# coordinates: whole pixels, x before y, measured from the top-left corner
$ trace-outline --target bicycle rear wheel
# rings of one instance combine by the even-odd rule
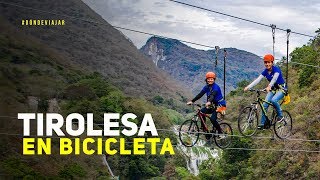
[[[283,110],[282,113],[284,118],[280,121],[275,121],[274,125],[274,129],[276,136],[280,138],[280,139],[284,139],[290,136],[291,135],[292,127],[292,120],[291,116],[289,112],[285,110]]]
[[[243,136],[247,136],[248,137],[252,136],[256,133],[258,125],[258,116],[257,111],[252,108],[252,106],[246,106],[241,112],[238,118],[238,127],[239,131]]]
[[[191,120],[187,120],[180,126],[179,133],[179,138],[182,144],[187,147],[191,147],[195,145],[197,142],[199,138],[199,128],[196,122],[196,121]]]
[[[224,135],[218,135],[220,136],[215,135],[213,136],[214,138],[215,144],[222,149],[225,148],[226,148],[231,144],[233,132],[231,126],[227,123],[220,123],[220,126],[222,130],[223,134]]]

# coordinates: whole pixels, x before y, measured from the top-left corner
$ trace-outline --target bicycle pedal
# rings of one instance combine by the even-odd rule
[[[265,127],[260,125],[256,128],[259,130],[264,130],[265,128]]]

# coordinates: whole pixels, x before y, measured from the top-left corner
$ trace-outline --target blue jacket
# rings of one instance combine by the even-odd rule
[[[212,103],[216,105],[219,105],[226,106],[226,102],[223,98],[221,90],[219,86],[215,83],[211,85],[208,85],[204,86],[200,93],[193,99],[192,98],[192,102],[194,102],[201,98],[205,93],[207,96],[207,101]]]
[[[284,79],[282,75],[281,69],[279,67],[275,66],[272,67],[272,71],[269,75],[268,70],[269,69],[265,69],[261,74],[270,82],[272,79],[275,73],[279,73],[279,76],[276,82],[274,83],[280,85],[280,84],[284,84],[285,83]]]

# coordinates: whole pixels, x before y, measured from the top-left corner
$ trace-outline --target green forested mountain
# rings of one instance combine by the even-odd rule
[[[203,81],[206,72],[211,71],[215,72],[217,75],[217,82],[223,89],[224,61],[224,49],[227,53],[226,62],[226,94],[235,89],[238,83],[245,79],[250,79],[256,78],[260,68],[262,68],[264,64],[261,64],[261,58],[252,53],[234,48],[226,48],[220,49],[217,56],[215,50],[206,50],[208,51],[193,48],[175,39],[167,39],[159,37],[152,37],[147,40],[145,45],[139,50],[150,58],[159,69],[162,69],[175,79],[182,83],[186,88],[191,89],[194,94],[197,94],[203,87]],[[216,63],[216,56],[217,58],[217,66]]]
[[[113,85],[103,76],[97,72],[86,72],[70,64],[57,53],[45,45],[14,30],[6,22],[1,20],[1,32],[0,39],[1,51],[0,56],[1,60],[0,65],[0,115],[1,130],[0,147],[1,151],[0,160],[0,174],[1,179],[15,178],[20,179],[24,178],[39,179],[92,179],[105,179],[110,175],[107,167],[103,164],[101,155],[62,156],[57,153],[59,149],[59,138],[53,138],[52,152],[56,152],[51,155],[29,156],[22,155],[22,135],[23,123],[15,118],[18,112],[58,112],[65,115],[75,112],[83,114],[94,113],[95,124],[103,122],[103,113],[112,112],[124,113],[129,112],[135,113],[138,117],[135,123],[140,124],[144,114],[148,112],[152,114],[157,128],[169,128],[172,122],[166,112],[168,107],[175,107],[178,100],[162,99],[162,107],[153,106],[153,102],[128,96],[117,87]],[[116,175],[135,178],[160,176],[165,172],[164,168],[167,164],[180,162],[180,166],[185,166],[178,153],[174,156],[143,156],[143,159],[133,156],[127,156],[122,158],[118,155],[107,158],[110,165]],[[31,122],[31,135],[35,135],[36,124]],[[161,133],[160,137],[173,137],[173,133]],[[55,104],[51,102],[57,102],[56,110],[49,110]],[[147,168],[142,171],[136,171],[136,168],[142,169]],[[126,144],[128,149],[133,145]],[[173,138],[172,144],[176,143]]]
[[[95,71],[101,73],[105,78],[130,96],[138,96],[150,98],[160,94],[173,98],[181,96],[177,94],[189,94],[179,86],[178,83],[172,80],[162,71],[156,68],[154,64],[144,57],[130,41],[119,31],[114,28],[99,15],[89,8],[86,4],[79,0],[73,0],[65,1],[61,0],[55,1],[46,0],[40,2],[36,0],[24,1],[16,0],[14,1],[4,1],[10,4],[17,4],[20,6],[31,7],[39,10],[34,10],[2,4],[0,6],[0,12],[1,16],[12,24],[15,29],[45,44],[65,58],[71,63],[86,71]],[[22,26],[21,21],[30,19],[61,19],[65,20],[65,26]]]
[[[22,6],[57,12],[68,15],[102,21],[106,26],[100,26],[79,20],[66,19],[66,26],[49,27],[43,26],[21,26],[21,19],[41,19],[64,18],[4,4],[0,4],[0,97],[0,128],[1,132],[0,145],[0,179],[107,179],[110,175],[108,169],[103,163],[101,155],[60,156],[57,152],[51,155],[33,156],[22,155],[22,137],[23,122],[16,119],[18,112],[57,112],[65,115],[75,112],[83,114],[93,113],[95,123],[101,123],[103,119],[103,113],[114,112],[123,114],[129,112],[137,115],[136,123],[140,125],[144,113],[151,113],[157,128],[167,129],[171,127],[173,122],[177,120],[178,111],[183,112],[182,105],[189,93],[184,90],[143,56],[121,33],[110,26],[80,1],[11,1],[7,3],[16,3]],[[107,158],[108,162],[115,174],[126,179],[130,178],[135,179],[164,176],[173,164],[184,167],[186,163],[177,151],[175,156],[164,155],[142,156],[129,156],[121,157],[117,155]],[[176,143],[172,132],[161,132],[159,138],[171,137],[172,145]],[[59,138],[53,138],[52,151],[59,152]],[[31,135],[35,135],[36,124],[31,122]],[[132,144],[128,143],[125,148],[132,149]],[[168,114],[173,111],[176,115]],[[68,10],[64,7],[73,7]],[[128,137],[128,141],[133,139]],[[119,148],[117,144],[114,148]]]

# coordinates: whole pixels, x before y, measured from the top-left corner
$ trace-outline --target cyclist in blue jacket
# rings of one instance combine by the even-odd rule
[[[259,77],[246,87],[245,86],[244,91],[246,91],[256,85],[265,77],[269,82],[268,86],[264,89],[266,89],[268,93],[265,99],[266,101],[270,102],[275,106],[277,113],[277,120],[280,121],[283,119],[282,110],[280,105],[278,101],[282,99],[287,91],[287,89],[286,84],[282,75],[281,69],[273,64],[274,62],[274,56],[270,54],[266,54],[263,59],[264,60],[264,64],[266,68],[259,76]],[[261,119],[261,123],[258,127],[259,129],[263,129],[265,125],[266,118],[262,115]],[[266,111],[267,111],[269,105],[265,102],[263,105]]]
[[[212,114],[210,120],[213,125],[218,131],[219,134],[222,134],[222,130],[218,122],[217,121],[217,110],[212,108],[208,108],[213,104],[217,107],[221,107],[218,111],[221,109],[222,113],[224,113],[226,109],[226,102],[223,97],[221,91],[220,87],[215,83],[216,75],[216,74],[212,72],[208,72],[207,74],[206,72],[206,84],[198,95],[186,104],[190,105],[199,99],[205,94],[207,95],[207,100],[206,107],[202,108],[201,111],[202,112],[206,114]],[[206,136],[208,140],[211,137]],[[207,118],[203,117],[204,121],[205,120]]]

